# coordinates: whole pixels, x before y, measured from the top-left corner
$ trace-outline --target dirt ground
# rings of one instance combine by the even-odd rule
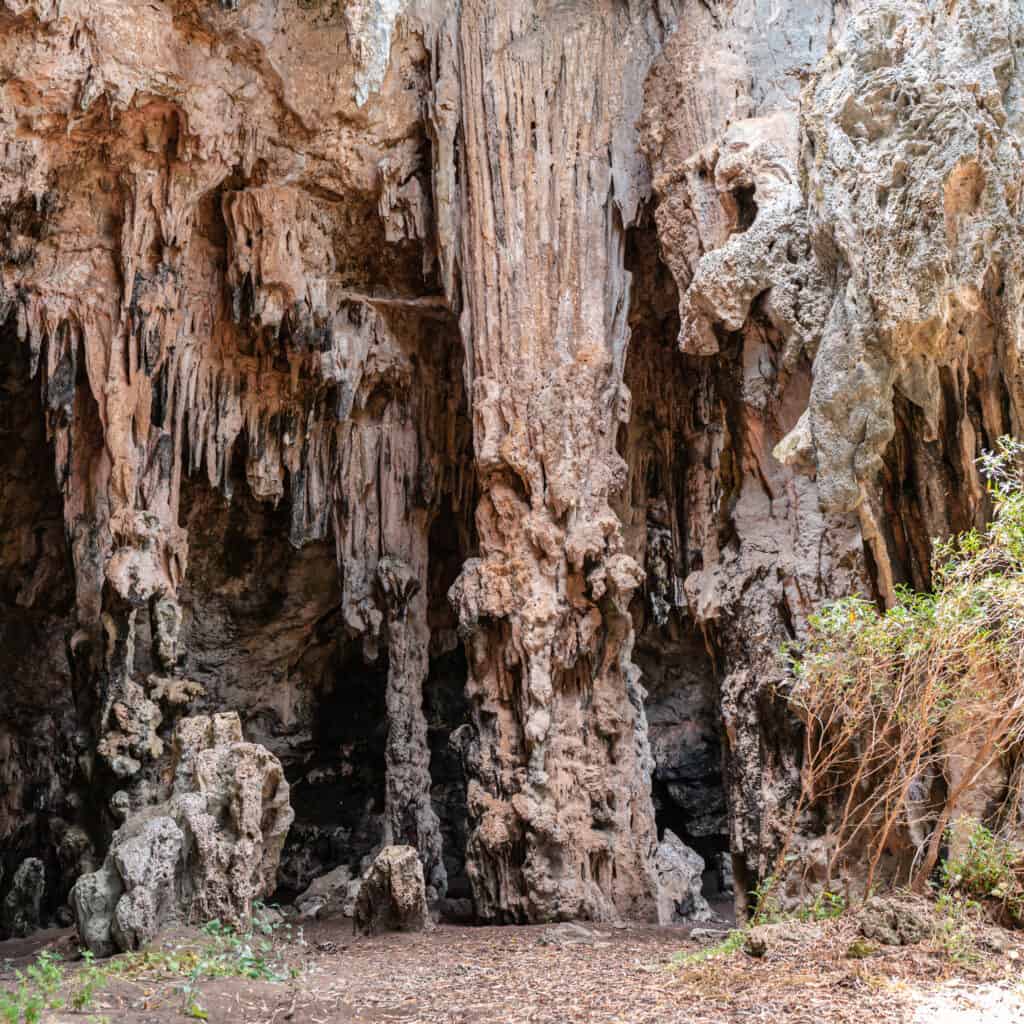
[[[787,924],[759,958],[738,950],[696,962],[684,959],[703,948],[682,929],[586,927],[439,927],[430,933],[354,938],[348,921],[317,924],[278,944],[275,951],[294,978],[274,982],[232,977],[198,983],[192,1004],[202,1020],[251,1024],[350,1024],[387,1021],[428,1024],[733,1024],[737,1022],[784,1022],[788,1024],[1024,1024],[1024,945],[1009,936],[1005,948],[990,952],[982,962],[963,966],[922,947],[858,949],[856,923],[842,919],[814,925]],[[130,976],[110,977],[86,1012],[50,1011],[41,1019],[54,1024],[178,1024],[187,1021],[183,980],[137,959]],[[21,943],[0,943],[0,988],[48,947],[67,954],[74,946],[69,932],[50,932]],[[179,950],[207,940],[198,932],[182,932],[165,938],[157,950]],[[65,964],[65,991],[71,991],[82,964]]]

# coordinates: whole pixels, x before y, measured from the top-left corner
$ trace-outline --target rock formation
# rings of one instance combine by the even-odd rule
[[[98,871],[80,876],[70,895],[80,937],[96,955],[142,948],[168,923],[218,920],[229,926],[244,928],[250,923],[253,900],[273,893],[281,851],[294,815],[289,803],[289,788],[278,760],[261,746],[243,742],[239,718],[234,712],[183,719],[176,728],[172,761],[173,783],[168,800],[137,811],[114,833],[106,859]]]
[[[354,926],[364,934],[371,935],[387,930],[420,931],[431,927],[427,902],[421,854],[412,846],[385,846],[374,860],[360,885],[354,908]]]
[[[658,923],[664,925],[712,920],[713,914],[701,891],[705,862],[669,829],[665,829],[664,836],[655,854],[654,863],[657,880],[658,906]]]
[[[270,772],[279,758],[296,815],[276,876],[245,881],[292,898],[330,869],[358,876],[383,845],[415,847],[430,900],[472,904],[484,921],[655,918],[666,904],[656,854],[668,834],[710,865],[731,857],[739,901],[769,871],[790,826],[799,779],[800,727],[786,707],[779,649],[829,597],[857,591],[887,602],[899,583],[928,586],[930,540],[982,521],[988,508],[973,459],[1002,433],[1018,433],[1023,14],[1011,0],[459,0],[0,0],[0,902],[28,857],[43,865],[42,922],[55,918],[76,879],[97,870],[150,904],[117,926],[132,944],[178,900],[173,879],[194,827],[165,805],[191,793],[176,742],[197,718],[235,711],[257,748],[208,770]],[[224,909],[211,891],[200,912]]]
[[[41,860],[29,857],[22,861],[12,879],[0,912],[0,922],[8,935],[25,938],[41,925],[41,911],[45,890],[45,866]]]
[[[362,883],[360,879],[353,879],[350,868],[345,863],[316,879],[295,901],[295,907],[301,917],[315,919],[328,918],[337,916],[354,917],[359,891]]]

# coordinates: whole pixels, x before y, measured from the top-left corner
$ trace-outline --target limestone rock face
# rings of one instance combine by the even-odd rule
[[[647,78],[641,139],[651,163],[658,248],[676,289],[661,286],[662,304],[675,297],[678,307],[644,329],[658,337],[673,329],[684,367],[673,380],[664,380],[665,345],[642,338],[644,366],[638,367],[633,402],[656,430],[654,444],[638,432],[634,493],[647,494],[647,506],[668,529],[677,634],[687,623],[707,650],[716,685],[724,780],[730,810],[727,829],[740,905],[752,883],[772,870],[799,786],[799,735],[776,690],[786,680],[779,645],[801,634],[809,614],[831,596],[870,590],[873,583],[857,515],[822,505],[822,478],[804,475],[772,454],[798,428],[816,372],[809,359],[832,303],[832,282],[817,258],[801,173],[801,79],[829,52],[846,20],[849,5],[838,0],[743,0],[730,5],[690,3]],[[681,465],[670,455],[669,438],[685,437],[686,456]]]
[[[475,3],[449,8],[437,49],[435,180],[439,240],[450,302],[460,304],[480,494],[476,509],[479,555],[466,561],[450,593],[466,648],[475,738],[468,801],[471,825],[466,862],[479,915],[509,921],[653,915],[651,859],[656,840],[650,785],[651,763],[638,670],[631,658],[635,634],[629,605],[645,573],[629,552],[611,502],[629,473],[616,447],[619,426],[630,414],[624,377],[630,296],[625,260],[626,228],[634,223],[648,186],[636,146],[642,79],[673,23],[670,9],[598,1],[564,9],[542,3]],[[461,168],[464,185],[452,194],[456,168]],[[528,138],[516,140],[528,121]]]
[[[174,735],[174,780],[170,799],[132,815],[113,835],[108,856],[99,871],[81,876],[72,892],[72,903],[81,938],[96,955],[139,948],[154,938],[167,922],[220,920],[240,928],[248,923],[253,899],[273,892],[281,851],[293,816],[280,763],[260,745],[242,742],[240,721],[234,713],[183,719]]]
[[[25,937],[38,928],[42,922],[42,906],[45,889],[45,867],[42,861],[37,858],[26,858],[19,866],[14,875],[0,911],[0,925],[7,936]]]
[[[1010,0],[461,0],[0,0],[0,795],[0,906],[26,857],[43,863],[42,922],[57,914],[74,882],[79,915],[96,948],[138,942],[188,898],[203,916],[239,916],[256,891],[295,897],[328,872],[357,879],[381,846],[416,849],[428,900],[494,922],[666,917],[669,833],[711,863],[733,865],[738,902],[775,866],[799,787],[800,725],[786,707],[780,644],[803,636],[808,616],[833,596],[854,592],[890,601],[899,583],[928,586],[931,539],[983,522],[988,508],[974,459],[1002,433],[1022,434],[1020,368],[1021,8]]]
[[[1024,28],[1024,13],[1013,3],[964,2],[945,6],[920,0],[904,3],[876,0],[854,14],[830,54],[807,85],[802,110],[802,148],[811,232],[818,242],[823,272],[833,276],[833,300],[814,347],[814,378],[806,421],[824,505],[853,509],[878,478],[886,449],[897,433],[898,395],[916,410],[922,443],[947,445],[976,488],[977,476],[968,472],[978,436],[990,439],[1019,428],[1019,395],[1011,385],[1005,407],[991,397],[1018,374],[1021,231],[1015,198],[1021,190],[1021,73],[1012,54]],[[972,379],[985,382],[978,416],[946,408],[967,409]],[[873,541],[883,567],[889,560],[881,537]]]
[[[415,847],[387,846],[376,857],[361,883],[355,905],[355,927],[363,933],[369,935],[388,930],[420,931],[431,927],[421,860]]]

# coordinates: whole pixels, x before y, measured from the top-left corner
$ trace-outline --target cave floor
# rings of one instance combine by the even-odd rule
[[[1006,948],[977,962],[956,964],[935,948],[880,948],[857,960],[848,954],[858,934],[852,920],[787,926],[783,938],[758,959],[739,951],[696,961],[685,959],[702,948],[684,929],[586,927],[440,927],[429,933],[353,938],[349,921],[316,923],[305,930],[304,941],[279,942],[277,951],[297,974],[290,981],[270,982],[234,977],[203,981],[195,991],[193,1019],[251,1024],[351,1024],[389,1021],[428,1024],[614,1024],[729,1024],[754,1021],[793,1024],[889,1024],[1020,1024],[1024,1019],[1024,944],[1010,937]],[[145,954],[134,954],[139,970],[108,980],[86,1012],[53,1011],[42,1018],[53,1024],[179,1024],[186,1019],[182,979],[146,969]],[[12,971],[29,963],[44,943],[70,949],[70,934],[48,933],[36,941],[0,945],[0,984],[10,981]],[[204,938],[194,930],[166,937],[161,948],[179,950]],[[80,966],[66,967],[65,991],[73,991]]]

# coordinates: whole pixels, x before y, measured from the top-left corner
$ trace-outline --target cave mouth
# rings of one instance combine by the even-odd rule
[[[694,521],[702,511],[692,507],[694,493],[699,491],[708,427],[702,417],[699,386],[706,368],[696,359],[678,352],[679,295],[673,276],[663,261],[653,220],[647,212],[626,235],[626,266],[632,277],[629,342],[623,376],[632,398],[630,421],[619,430],[616,447],[629,468],[628,484],[616,502],[628,547],[643,564],[646,577],[631,606],[636,636],[633,658],[642,673],[649,738],[654,762],[651,792],[659,841],[668,829],[704,859],[703,892],[714,910],[729,920],[733,913],[732,866],[724,773],[719,677],[701,631],[689,614],[684,586],[686,577],[703,566],[702,551]]]
[[[295,819],[286,843],[279,872],[277,899],[287,903],[303,892],[314,879],[344,864],[357,877],[365,860],[379,848],[384,832],[385,778],[387,658],[382,655],[375,664],[366,664],[359,650],[343,645],[330,665],[319,692],[311,706],[309,741],[303,754],[287,767]]]
[[[21,869],[30,858],[42,864],[41,886],[39,922],[43,925],[67,923],[66,902],[78,853],[90,842],[80,823],[88,818],[88,791],[80,785],[75,738],[79,723],[66,645],[74,623],[74,583],[63,519],[63,505],[55,474],[53,448],[47,439],[42,370],[33,377],[29,344],[18,339],[14,314],[0,323],[0,940],[23,934],[18,921],[12,918],[7,902]]]
[[[388,667],[386,652],[373,663],[366,663],[358,646],[343,642],[310,707],[310,737],[301,755],[291,759],[287,770],[295,819],[284,848],[275,900],[290,903],[315,879],[341,866],[349,867],[352,879],[360,876],[382,844],[384,829],[388,724],[386,702]],[[462,645],[432,658],[423,689],[423,709],[428,729],[432,804],[440,822],[448,889],[439,911],[464,922],[472,918],[472,893],[466,869],[465,852],[468,829],[467,783],[459,740],[470,715],[465,691],[467,664]]]
[[[704,859],[703,894],[716,912],[727,917],[732,913],[733,893],[732,863],[722,762],[721,717],[718,681],[697,629],[674,614],[664,626],[646,629],[638,640],[635,658],[644,675],[649,736],[654,760],[652,798],[659,841],[668,829]]]

